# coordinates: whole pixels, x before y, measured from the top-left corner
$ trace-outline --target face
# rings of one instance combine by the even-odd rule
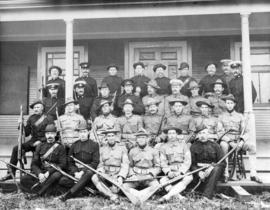
[[[175,113],[177,114],[181,114],[183,110],[183,106],[184,107],[182,103],[181,102],[178,102],[174,103],[173,107],[172,107]]]
[[[236,67],[238,68],[234,68],[233,67],[232,72],[235,77],[241,74],[242,72],[240,67]]]
[[[175,141],[177,138],[177,132],[174,130],[169,130],[167,134],[168,140],[169,141]]]
[[[55,89],[49,89],[49,94],[50,92],[51,97],[56,97],[58,92],[58,88],[53,88]]]
[[[130,84],[128,84],[124,86],[124,91],[128,94],[132,94],[133,88],[134,87]]]
[[[151,95],[156,93],[156,89],[149,85],[147,87],[147,91],[149,95]]]
[[[180,92],[181,86],[179,85],[173,85],[171,86],[172,94],[179,94]]]
[[[149,106],[149,110],[150,114],[154,114],[157,113],[158,109],[158,106],[155,104],[153,104]]]
[[[84,87],[76,87],[75,89],[76,93],[80,96],[83,96],[85,91]]]
[[[201,131],[197,134],[197,138],[200,140],[198,141],[205,142],[208,140],[208,132],[209,134],[208,129],[205,129]]]
[[[88,130],[86,129],[82,130],[80,130],[78,134],[79,134],[79,137],[81,141],[85,141],[88,140],[89,134]]]
[[[195,87],[191,89],[190,90],[193,97],[196,96],[200,95],[199,94],[199,88],[197,87]]]
[[[110,113],[111,109],[110,105],[107,103],[103,105],[101,109],[103,114],[105,115]]]
[[[214,75],[216,72],[216,68],[214,64],[209,64],[211,65],[208,65],[206,70],[209,75]]]
[[[137,143],[140,148],[144,148],[147,144],[148,137],[146,136],[137,136]]]
[[[230,111],[232,111],[233,110],[235,106],[235,102],[231,100],[227,100],[225,102],[226,104],[226,108]]]
[[[46,138],[48,143],[53,143],[55,141],[56,133],[57,132],[46,132],[45,135]]]
[[[220,84],[215,84],[214,87],[214,92],[219,95],[221,95],[223,93],[224,89],[222,85]]]
[[[66,113],[71,113],[75,112],[75,104],[73,103],[68,103],[70,104],[66,105],[65,110]]]
[[[188,68],[183,68],[185,69],[180,70],[180,75],[185,77],[188,76],[189,70]]]
[[[156,72],[157,77],[161,78],[165,76],[165,70],[162,69],[164,68],[159,67],[158,69],[157,67],[155,74]]]
[[[209,113],[209,109],[208,105],[202,104],[200,107],[200,108],[202,115],[203,115],[207,116]]]
[[[113,67],[110,67],[108,71],[109,73],[109,75],[114,76],[117,74],[117,68]]]
[[[100,93],[102,97],[108,97],[110,92],[109,89],[110,88],[104,87],[100,89]]]
[[[88,68],[81,68],[82,75],[84,76],[88,76],[88,75],[90,71],[90,69]]]
[[[141,65],[137,65],[135,69],[135,74],[137,75],[141,75],[143,73],[144,69]]]
[[[229,65],[226,64],[225,66],[223,63],[222,67],[222,71],[227,75],[229,75],[231,73],[231,69]]]
[[[114,146],[116,142],[116,134],[114,133],[109,133],[106,135],[107,141],[109,146]]]
[[[42,114],[44,109],[44,106],[41,104],[36,104],[33,108],[34,114]]]
[[[131,115],[133,110],[133,106],[130,104],[125,104],[123,108],[123,112],[127,115]]]
[[[50,74],[53,79],[54,77],[54,79],[59,77],[59,72],[56,68],[52,68],[54,69],[51,69],[51,73]]]

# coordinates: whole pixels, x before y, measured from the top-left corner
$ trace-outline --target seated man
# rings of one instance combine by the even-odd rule
[[[221,177],[225,168],[226,162],[224,161],[217,165],[211,165],[212,163],[216,163],[223,158],[223,152],[219,145],[211,140],[209,140],[209,132],[207,128],[204,128],[197,132],[197,138],[198,140],[193,143],[190,148],[192,160],[191,171],[192,171],[205,166],[209,166],[206,170],[200,171],[194,175],[194,182],[198,182],[200,179],[202,182],[197,189],[202,195],[207,197],[211,200],[214,194],[217,182]]]
[[[113,129],[109,129],[103,132],[106,136],[107,140],[107,145],[100,149],[100,162],[97,169],[98,171],[107,175],[115,179],[118,183],[122,184],[124,179],[127,177],[129,169],[129,161],[127,152],[126,148],[117,144],[117,136],[116,134],[120,131]],[[92,176],[92,180],[97,189],[111,200],[115,202],[119,202],[117,194],[119,190],[118,188],[107,181],[103,179],[96,174]],[[110,188],[107,186],[109,184]]]
[[[57,171],[46,163],[45,160],[49,163],[57,166],[63,170],[66,166],[66,157],[65,148],[59,143],[55,142],[56,132],[56,128],[53,123],[46,126],[45,133],[47,141],[42,143],[37,146],[32,162],[31,166],[31,170],[38,178],[38,180],[29,175],[22,176],[20,184],[23,190],[27,192],[36,193],[28,197],[28,199],[31,199],[46,195],[44,194],[50,190],[48,189],[53,189],[60,179],[62,175]],[[32,186],[38,182],[40,183],[37,188],[32,189]]]
[[[169,127],[163,131],[167,136],[167,142],[160,146],[161,166],[163,171],[166,176],[160,179],[160,183],[165,183],[169,180],[177,176],[187,173],[191,165],[191,154],[189,149],[187,145],[184,141],[178,141],[177,135],[181,134],[181,130],[177,128],[173,127]],[[192,175],[185,177],[181,180],[171,185],[166,186],[165,189],[168,193],[162,197],[159,202],[169,201],[172,197],[176,196],[181,199],[185,198],[179,194],[187,187],[187,186],[193,179]]]
[[[60,199],[61,201],[65,201],[70,198],[74,197],[90,182],[93,175],[93,172],[74,162],[74,160],[69,156],[72,156],[79,160],[95,169],[96,169],[99,162],[100,155],[99,154],[99,148],[98,144],[89,139],[89,135],[86,123],[79,125],[78,129],[79,133],[79,141],[76,141],[71,147],[69,151],[68,164],[68,170],[70,174],[79,180],[74,186],[74,181],[66,177],[62,177],[59,182],[60,185],[65,186],[71,189],[61,196]]]
[[[131,149],[129,153],[130,167],[129,175],[130,179],[138,180],[137,182],[133,182],[125,183],[124,186],[132,188],[137,188],[141,186],[144,187],[148,187],[159,184],[156,178],[155,177],[161,172],[159,152],[155,149],[148,146],[149,135],[146,131],[142,130],[136,134],[136,141],[138,146]],[[146,178],[151,180],[147,180],[139,181],[139,179],[144,179]]]

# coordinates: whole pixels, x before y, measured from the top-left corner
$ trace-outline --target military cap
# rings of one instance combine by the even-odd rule
[[[227,84],[222,81],[221,79],[218,79],[213,83],[211,85],[213,89],[216,84],[221,84],[224,89],[228,88],[227,87]]]
[[[178,133],[176,134],[181,134],[182,132],[183,131],[179,128],[171,126],[172,127],[168,127],[164,129],[163,130],[164,133],[167,134],[169,130],[174,130]]]
[[[120,132],[120,131],[116,129],[113,127],[112,128],[108,128],[108,129],[101,132],[101,134],[105,134],[112,133],[116,134]]]
[[[100,86],[98,88],[100,89],[105,88],[109,88],[108,84],[106,82],[102,82]]]
[[[51,66],[49,69],[49,74],[51,74],[51,70],[54,69],[58,70],[60,76],[62,73],[62,69],[58,66]]]
[[[236,104],[236,99],[235,98],[232,94],[228,94],[227,96],[222,97],[222,100],[227,101],[225,100],[230,100],[235,102]]]
[[[108,70],[113,67],[117,69],[118,70],[119,70],[119,66],[115,64],[110,64],[107,66],[107,70]]]
[[[88,69],[90,66],[91,65],[87,62],[83,62],[79,64],[82,69]]]
[[[74,84],[74,88],[78,87],[82,87],[81,88],[86,86],[86,84],[87,84],[85,80],[81,79],[79,80],[77,80]]]
[[[111,105],[112,103],[112,101],[106,100],[101,100],[100,104],[99,105],[98,110],[100,110],[101,109],[103,105],[107,104]]]
[[[171,85],[177,85],[182,86],[183,84],[183,82],[179,79],[171,79],[170,82]]]
[[[181,70],[185,68],[188,68],[189,70],[189,64],[187,62],[183,62],[179,65],[181,66],[177,69]]]
[[[85,120],[81,122],[76,129],[77,131],[84,130],[88,130],[86,121]]]
[[[61,85],[59,83],[53,82],[48,82],[46,85],[47,88],[50,89],[59,89],[57,88]]]
[[[44,106],[45,106],[43,101],[41,100],[37,100],[33,102],[30,106],[31,109],[33,109],[36,104],[42,104],[44,108]]]
[[[163,64],[160,63],[155,65],[154,64],[153,71],[156,72],[157,68],[163,68],[161,69],[166,70],[167,67]]]
[[[136,137],[141,136],[149,136],[149,134],[145,129],[141,129],[136,133],[134,134]]]
[[[176,102],[180,102],[181,104],[185,106],[185,105],[189,104],[188,103],[185,97],[184,96],[180,96],[176,98],[170,100],[169,103],[171,106],[175,104]]]
[[[208,129],[207,126],[203,125],[203,126],[198,128],[193,132],[196,134],[197,134],[206,129]]]
[[[78,104],[78,101],[77,101],[72,98],[67,98],[64,104],[62,105],[65,106],[66,106],[71,103]]]
[[[230,59],[223,59],[219,61],[221,62],[220,63],[225,66],[227,66],[233,61]]]
[[[133,64],[133,68],[136,69],[136,68],[139,64],[142,68],[145,68],[145,66],[143,62],[137,62]]]
[[[189,89],[190,90],[194,88],[198,88],[201,86],[195,81],[191,81],[189,84],[188,90]]]
[[[201,110],[198,108],[192,107],[190,111],[190,114],[193,115],[197,116],[201,114]]]
[[[123,104],[123,106],[127,104],[132,104],[130,105],[134,106],[134,104],[131,99],[128,98],[128,100],[127,98]]]
[[[57,132],[57,130],[54,124],[48,124],[45,129],[45,132]]]
[[[157,106],[162,102],[154,98],[149,98],[147,101],[146,106],[157,105]]]
[[[238,67],[242,66],[242,62],[240,61],[233,61],[229,63],[230,67],[233,68],[240,68]]]
[[[123,80],[121,84],[122,86],[129,85],[133,85],[134,84],[133,80],[129,79],[124,79],[126,80]]]
[[[145,82],[146,85],[149,86],[150,86],[156,89],[160,89],[160,88],[157,83],[156,80],[150,80],[149,82]]]
[[[210,101],[207,99],[200,99],[202,100],[198,100],[196,103],[197,106],[199,107],[204,104],[205,105],[206,105],[210,108],[214,108],[214,104],[213,106]]]
[[[213,92],[206,92],[204,95],[205,98],[208,98],[215,95]]]

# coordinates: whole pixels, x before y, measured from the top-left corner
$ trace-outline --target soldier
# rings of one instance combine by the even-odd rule
[[[134,83],[131,79],[127,79],[123,81],[122,85],[124,88],[124,92],[118,99],[117,106],[119,110],[121,110],[123,109],[123,105],[126,100],[129,99],[133,102],[134,109],[133,111],[134,113],[139,115],[143,115],[145,111],[144,106],[140,97],[133,94],[133,91]]]
[[[65,80],[64,80],[59,77],[62,73],[62,69],[58,66],[51,66],[49,69],[49,75],[50,73],[49,79],[47,83],[47,85],[51,83],[58,83],[59,85],[59,89],[57,97],[60,98],[65,98]],[[49,97],[48,85],[44,88],[43,89],[43,97]]]
[[[205,67],[206,72],[207,70],[207,75],[202,78],[199,83],[200,87],[201,85],[200,91],[199,93],[203,96],[208,93],[210,92],[210,94],[213,90],[211,86],[217,79],[221,79],[221,77],[220,76],[216,74],[217,65],[214,63],[208,63]],[[227,90],[224,90],[225,95],[227,92]],[[224,83],[226,82],[222,80]]]
[[[98,115],[100,115],[99,111],[101,111],[102,110],[98,109],[100,107],[100,103],[103,99],[104,100],[112,101],[114,97],[111,94],[110,96],[110,92],[109,87],[107,83],[101,83],[100,87],[99,85],[99,90],[100,94],[96,99],[95,97],[91,110],[91,117],[93,121]],[[111,107],[113,108],[112,112],[116,115],[117,113],[115,109],[117,107],[113,106],[116,104],[114,103],[115,104]]]
[[[73,181],[66,177],[62,177],[59,182],[60,185],[72,188],[58,198],[62,201],[65,201],[70,198],[75,197],[83,188],[89,184],[93,175],[93,172],[74,162],[74,160],[70,157],[72,156],[93,168],[96,169],[99,163],[100,156],[99,152],[99,148],[98,144],[89,139],[89,135],[86,123],[79,125],[78,129],[79,135],[79,140],[72,145],[69,151],[68,164],[68,170],[70,174],[79,180],[75,185]]]
[[[75,101],[71,98],[67,98],[65,104],[64,103],[65,109],[65,114],[59,117],[56,124],[61,127],[57,127],[58,131],[60,132],[61,140],[62,144],[68,148],[75,142],[79,139],[78,133],[76,129],[77,129],[79,125],[85,123],[85,120],[82,115],[76,113],[76,109],[75,105],[77,104],[77,101]]]
[[[243,80],[242,71],[241,67],[242,65],[241,61],[234,61],[230,63],[230,66],[232,70],[234,78],[229,82],[230,93],[233,94],[237,102],[236,105],[235,109],[237,112],[244,113],[244,97]],[[252,82],[252,100],[254,104],[254,102],[257,96],[256,90]]]
[[[124,185],[125,187],[136,188],[140,186],[144,187],[148,187],[156,185],[160,184],[159,183],[155,177],[161,172],[160,160],[159,153],[156,149],[153,148],[148,146],[149,135],[148,134],[145,130],[141,130],[136,134],[136,138],[137,146],[130,150],[129,155],[130,166],[129,175],[130,179],[137,180],[137,182],[133,182],[125,183]],[[144,180],[140,181],[140,179],[148,179],[149,177],[149,180]]]
[[[59,85],[60,87],[59,83],[50,83],[46,85],[48,92],[48,97],[44,98],[43,103],[44,101],[44,107],[45,111],[44,112],[48,115],[49,115],[54,119],[52,120],[56,120],[56,107],[57,107],[59,115],[62,115],[64,112],[63,106],[64,102],[64,98],[60,98],[58,97]]]
[[[86,96],[94,98],[96,98],[98,94],[97,85],[97,83],[95,79],[89,76],[90,68],[90,64],[86,62],[82,62],[84,63],[80,63],[81,73],[82,71],[81,77],[77,78],[75,81],[81,80],[82,79],[86,81],[87,85],[86,92]]]
[[[207,138],[209,133],[207,128],[203,128],[205,129],[200,130],[197,135],[198,141],[196,141],[192,144],[190,149],[191,153],[192,160],[191,171],[195,170],[201,167],[209,166],[206,170],[201,171],[194,175],[194,183],[197,183],[200,179],[202,182],[197,189],[200,192],[205,196],[210,199],[213,197],[215,190],[217,182],[221,177],[225,168],[226,162],[224,161],[217,165],[212,165],[213,163],[217,163],[223,157],[223,153],[220,147],[217,143],[212,141]]]
[[[188,88],[190,84],[190,82],[195,81],[196,83],[196,79],[190,76],[189,73],[189,64],[185,62],[182,62],[180,65],[179,69],[177,70],[180,70],[180,77],[177,78],[183,82],[181,89],[181,91],[180,91],[183,95],[188,96],[190,95],[188,95],[189,91]]]
[[[164,102],[165,96],[158,95],[157,92],[158,91],[160,87],[157,84],[156,80],[152,80],[147,83],[147,89],[148,95],[144,96],[142,99],[143,104],[145,107],[145,112],[147,113],[149,112],[148,108],[149,107],[145,105],[148,103],[149,99],[154,99],[158,101],[160,101],[158,109],[159,114],[164,114]]]
[[[115,64],[109,64],[111,65],[107,66],[107,71],[109,72],[109,76],[106,76],[102,81],[102,83],[106,83],[108,85],[110,92],[111,96],[112,95],[117,91],[117,95],[118,97],[121,93],[121,84],[123,80],[123,78],[118,76],[117,73],[119,71],[119,67]]]
[[[208,98],[211,104],[214,105],[213,112],[213,114],[217,117],[225,111],[226,111],[226,106],[224,100],[222,99],[225,95],[223,93],[226,88],[227,90],[227,85],[220,79],[217,80],[217,81],[212,84],[213,90],[214,91],[213,95],[209,96]]]
[[[223,74],[221,76],[222,80],[226,82],[225,84],[227,85],[229,91],[229,83],[233,78],[232,70],[231,69],[229,64],[233,61],[229,59],[223,59],[220,61],[221,65],[221,69],[223,72]]]
[[[124,147],[117,144],[117,133],[120,131],[113,129],[109,129],[103,132],[106,136],[107,142],[107,146],[102,147],[100,151],[100,162],[97,169],[98,171],[107,175],[116,180],[120,184],[122,184],[124,180],[127,176],[129,171],[129,161],[127,151]],[[111,200],[117,203],[119,202],[117,194],[120,191],[117,187],[107,182],[97,175],[95,174],[92,178],[92,180],[97,189],[101,192]],[[109,184],[110,188],[107,186]]]
[[[234,147],[237,146],[237,141],[240,137],[240,142],[238,146],[238,150],[242,149],[244,151],[249,151],[250,171],[250,179],[257,182],[262,183],[261,179],[257,176],[256,169],[256,151],[255,146],[248,141],[249,137],[249,132],[247,128],[247,122],[245,122],[243,115],[240,113],[236,112],[235,108],[236,104],[236,98],[231,94],[230,94],[224,98],[227,107],[227,111],[222,114],[219,118],[219,129],[222,135],[223,134],[231,129],[235,131],[230,132],[223,136],[220,143],[222,149],[225,154],[228,153],[230,147]],[[225,182],[229,181],[228,180],[228,163],[225,170]],[[245,129],[243,135],[240,135],[243,129]]]
[[[95,129],[99,139],[97,140],[97,138],[96,141],[101,141],[100,143],[100,147],[101,146],[105,144],[104,139],[103,131],[107,130],[114,127],[114,128],[118,129],[118,127],[117,118],[113,115],[111,114],[111,110],[112,102],[107,100],[102,100],[100,103],[99,109],[97,110],[101,110],[101,115],[100,115],[97,117],[95,119],[92,126],[91,138],[94,139],[95,139],[93,136],[93,129]]]
[[[153,70],[157,76],[155,79],[156,82],[159,87],[159,89],[157,89],[157,94],[162,95],[170,95],[171,93],[171,89],[170,80],[169,78],[165,76],[166,66],[162,64],[156,64],[153,68]]]
[[[35,193],[35,194],[29,196],[26,198],[31,199],[36,198],[44,195],[57,184],[61,177],[61,173],[57,171],[46,163],[47,162],[55,165],[62,169],[66,168],[66,155],[64,147],[60,143],[55,142],[56,132],[56,127],[52,124],[48,124],[45,129],[46,141],[38,145],[35,151],[31,165],[31,170],[38,178],[39,183],[39,188],[32,190],[31,187],[38,182],[36,179],[29,175],[22,176],[20,184],[24,191]]]
[[[189,149],[187,145],[184,141],[179,142],[176,136],[181,134],[181,130],[177,128],[173,127],[169,127],[163,131],[167,136],[168,141],[161,145],[160,149],[161,163],[162,170],[166,177],[161,178],[160,183],[165,183],[169,180],[180,175],[187,173],[191,165],[191,154]],[[176,196],[181,199],[185,198],[179,194],[184,190],[185,190],[188,184],[192,181],[193,177],[192,175],[185,177],[178,182],[172,185],[167,185],[165,188],[167,194],[160,198],[159,202],[169,201],[172,197]]]
[[[146,83],[150,81],[150,80],[151,79],[144,75],[145,66],[144,63],[140,62],[137,62],[133,64],[133,67],[135,72],[135,76],[130,79],[133,81],[134,85],[135,92],[134,93],[135,95],[141,98],[147,94]]]
[[[78,102],[79,108],[79,114],[81,114],[87,122],[89,125],[90,123],[90,113],[94,98],[92,97],[88,97],[86,94],[86,84],[85,80],[80,79],[82,80],[77,80],[74,85],[74,97],[77,102]]]
[[[199,96],[199,91],[200,85],[195,81],[191,81],[189,84],[189,89],[188,87],[189,93],[188,92],[189,98],[189,102],[190,110],[196,110],[197,108],[196,102],[199,100],[201,100],[205,98],[200,95]]]
[[[138,115],[133,114],[134,106],[133,102],[131,100],[127,99],[124,104],[123,107],[123,109],[124,115],[118,118],[118,128],[120,129],[121,137],[121,144],[125,144],[128,150],[135,146],[135,135],[142,127],[143,129],[142,117]]]
[[[42,142],[46,141],[45,133],[45,129],[48,124],[53,123],[53,118],[44,114],[44,105],[42,101],[38,100],[36,101],[30,105],[30,108],[33,109],[34,113],[28,118],[26,125],[23,129],[24,129],[25,135],[26,137],[31,135],[31,139],[28,141],[24,143],[22,143],[22,153],[31,151],[34,152],[37,145],[38,145]],[[10,164],[17,165],[18,161],[18,145],[13,147],[11,156],[10,160]],[[1,181],[5,181],[13,178],[10,172],[8,172],[7,175],[1,178]],[[16,168],[12,168],[11,167],[11,171],[15,177]],[[19,123],[21,123],[20,120]]]

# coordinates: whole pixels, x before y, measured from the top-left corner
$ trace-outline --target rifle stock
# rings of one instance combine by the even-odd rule
[[[56,110],[57,124],[57,128],[58,128],[61,140],[62,143],[63,139],[63,131],[59,117],[58,107],[56,105]]]
[[[20,167],[23,168],[24,168],[24,163],[27,164],[27,161],[25,155],[23,155],[22,148],[22,143],[25,142],[24,124],[23,119],[24,121],[23,116],[23,107],[21,104],[20,109],[20,121],[19,128],[18,145],[18,150],[17,157],[20,164]]]

